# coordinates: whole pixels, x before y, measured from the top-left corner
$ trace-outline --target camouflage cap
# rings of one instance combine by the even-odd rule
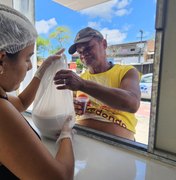
[[[68,49],[69,54],[74,54],[76,51],[76,45],[80,43],[84,43],[89,42],[92,38],[97,37],[98,37],[103,39],[103,35],[98,31],[92,28],[88,27],[87,27],[83,29],[78,32],[75,38],[74,43],[71,47],[70,45],[69,51]]]

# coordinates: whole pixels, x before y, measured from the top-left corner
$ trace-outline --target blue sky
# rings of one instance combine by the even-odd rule
[[[38,32],[40,36],[46,37],[58,26],[65,26],[69,28],[71,37],[67,44],[64,45],[66,49],[66,54],[69,62],[71,56],[67,53],[69,46],[73,43],[76,33],[81,29],[88,26],[92,27],[98,30],[106,37],[109,45],[114,44],[119,44],[131,42],[135,42],[140,40],[140,30],[143,30],[143,40],[147,40],[153,38],[155,34],[155,22],[156,4],[156,0],[114,0],[89,8],[85,9],[81,11],[74,11],[55,2],[51,0],[47,0],[41,1],[37,0],[35,5],[35,9],[36,27]]]

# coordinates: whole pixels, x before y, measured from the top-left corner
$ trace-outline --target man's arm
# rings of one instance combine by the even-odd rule
[[[134,69],[132,69],[128,71],[122,80],[120,87],[121,88],[116,88],[106,87],[99,84],[95,83],[91,81],[85,81],[83,86],[82,86],[80,90],[94,97],[99,100],[115,109],[117,109],[129,112],[134,113],[138,110],[140,103],[140,95],[139,80],[139,76],[138,72]]]
[[[66,79],[66,83],[67,82],[65,86],[58,86],[57,89],[64,89],[79,90],[86,93],[95,98],[112,107],[112,108],[120,110],[129,112],[134,113],[138,110],[140,103],[140,97],[139,78],[139,74],[136,69],[130,69],[126,74],[122,80],[120,87],[121,88],[116,88],[106,87],[104,86],[91,81],[85,80],[81,78],[71,71],[65,70],[58,71],[54,79],[55,80],[55,84],[57,85],[62,83],[63,79]]]

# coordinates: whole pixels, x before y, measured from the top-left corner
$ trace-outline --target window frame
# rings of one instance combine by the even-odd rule
[[[112,145],[132,151],[152,158],[172,165],[176,166],[176,155],[162,150],[156,149],[155,144],[156,134],[157,128],[156,130],[157,119],[158,105],[159,99],[158,101],[159,95],[159,82],[161,74],[160,69],[161,65],[162,49],[163,45],[164,27],[166,12],[167,2],[164,0],[158,0],[157,2],[156,15],[156,22],[155,27],[156,29],[155,46],[154,67],[152,83],[152,89],[151,108],[150,115],[149,134],[148,145],[143,144],[118,137],[102,132],[92,129],[78,125],[75,125],[74,129],[75,128],[79,134],[101,141],[108,144]],[[31,112],[27,112],[23,114],[27,113],[31,115]]]

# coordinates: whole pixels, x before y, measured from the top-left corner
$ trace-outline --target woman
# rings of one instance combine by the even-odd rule
[[[0,4],[0,179],[43,179],[41,180],[48,179],[73,179],[74,169],[74,158],[72,146],[72,134],[69,125],[71,118],[66,121],[64,125],[58,140],[59,144],[59,149],[55,158],[52,157],[52,156],[44,146],[37,135],[21,114],[33,101],[41,79],[46,70],[52,62],[60,57],[63,50],[54,55],[47,58],[38,70],[31,82],[23,92],[17,97],[13,97],[5,93],[18,89],[26,74],[26,72],[32,68],[32,64],[30,59],[34,51],[34,46],[37,35],[36,30],[27,18],[17,11],[9,7]]]

